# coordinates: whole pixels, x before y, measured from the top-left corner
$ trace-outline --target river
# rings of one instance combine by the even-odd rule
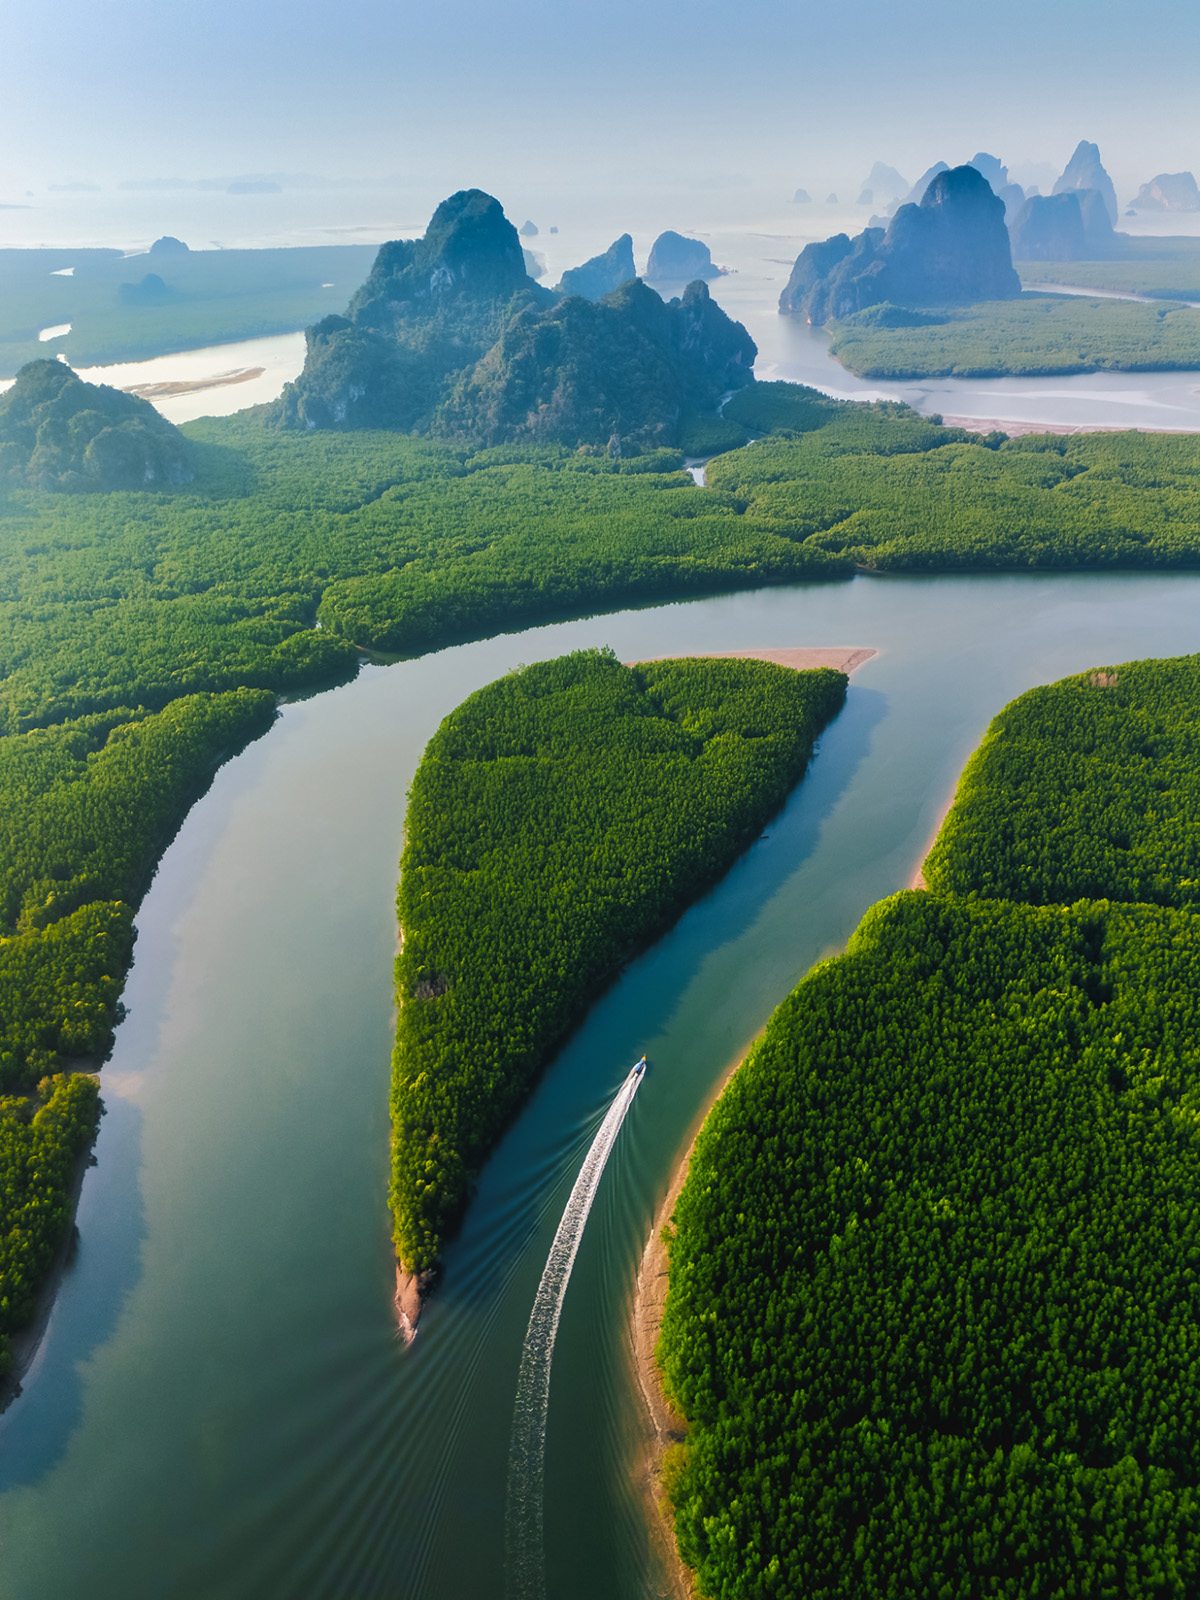
[[[104,1072],[106,1115],[79,1209],[80,1242],[24,1393],[0,1421],[0,1600],[150,1600],[478,1600],[501,1593],[507,1465],[521,1346],[548,1249],[585,1150],[622,1079],[643,1050],[651,1063],[600,1184],[563,1310],[550,1388],[545,1507],[548,1592],[578,1600],[647,1600],[659,1591],[635,1480],[642,1435],[628,1361],[627,1318],[638,1260],[655,1207],[709,1090],[812,961],[840,947],[866,907],[909,880],[955,777],[990,716],[1022,688],[1086,666],[1200,648],[1200,574],[874,578],[729,596],[529,630],[361,674],[353,684],[286,706],[277,728],[223,769],[170,848],[138,918],[139,943],[114,1056]],[[490,1161],[414,1346],[406,1351],[394,1333],[384,1194],[394,883],[407,783],[437,721],[470,691],[519,663],[606,643],[621,656],[786,645],[874,645],[804,782],[760,844],[597,1004]]]

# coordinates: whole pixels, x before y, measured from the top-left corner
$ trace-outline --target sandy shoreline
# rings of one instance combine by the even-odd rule
[[[761,1030],[719,1077],[696,1116],[686,1136],[686,1147],[674,1166],[669,1187],[654,1216],[637,1277],[629,1328],[629,1354],[647,1425],[644,1452],[637,1473],[637,1487],[643,1498],[652,1541],[659,1554],[669,1587],[663,1593],[670,1600],[699,1600],[700,1593],[692,1573],[679,1558],[669,1511],[663,1503],[662,1465],[667,1450],[686,1436],[687,1422],[665,1397],[655,1353],[665,1307],[668,1284],[668,1252],[662,1237],[686,1180],[696,1139],[709,1113],[762,1035]]]
[[[679,1558],[669,1511],[663,1502],[662,1464],[669,1448],[686,1437],[687,1423],[665,1397],[655,1353],[669,1286],[669,1259],[662,1232],[670,1221],[690,1167],[691,1158],[701,1127],[733,1076],[761,1037],[761,1032],[721,1076],[692,1125],[684,1150],[674,1167],[668,1189],[655,1214],[638,1272],[629,1328],[631,1362],[646,1420],[646,1442],[637,1484],[643,1498],[652,1541],[660,1553],[670,1584],[670,1600],[699,1600],[700,1593],[692,1573]],[[953,803],[961,777],[958,773],[948,790],[931,833],[906,887],[924,890],[923,865]],[[767,660],[786,655],[832,655],[836,652],[763,652]],[[875,651],[861,651],[861,659],[869,659]],[[838,665],[832,661],[821,661],[805,665]],[[840,666],[840,670],[853,671],[853,666]]]
[[[905,887],[914,890],[924,890],[928,888],[924,875],[923,868],[955,800],[962,775],[961,770],[950,787],[940,807],[934,824],[911,877]]]
[[[815,647],[811,648],[775,648],[722,651],[675,652],[669,655],[644,658],[623,663],[628,666],[673,659],[752,659],[766,661],[800,671],[826,667],[848,674],[879,653],[874,648],[856,647]]]
[[[971,432],[982,434],[998,431],[1014,437],[1036,434],[1074,435],[1079,434],[1126,432],[1133,431],[1163,433],[1189,433],[1195,430],[1185,428],[1173,429],[1133,429],[1128,425],[1090,423],[1068,424],[1006,420],[1001,418],[982,418],[941,413],[943,426],[961,428]]]

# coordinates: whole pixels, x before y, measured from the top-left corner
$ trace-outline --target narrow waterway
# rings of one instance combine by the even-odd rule
[[[0,1600],[150,1600],[478,1600],[503,1593],[505,1497],[518,1369],[535,1294],[568,1193],[605,1109],[643,1050],[651,1062],[601,1180],[564,1302],[550,1384],[544,1483],[547,1593],[579,1600],[642,1600],[659,1592],[635,1481],[643,1432],[628,1365],[627,1312],[645,1234],[691,1124],[715,1081],[807,967],[842,944],[867,905],[907,882],[962,762],[993,712],[1022,688],[1086,666],[1200,649],[1200,575],[867,578],[635,611],[506,636],[362,675],[353,685],[287,707],[277,728],[224,769],[171,848],[142,911],[126,1021],[104,1078],[107,1113],[79,1212],[80,1240],[36,1368],[0,1425]],[[799,645],[875,645],[799,792],[727,878],[599,1002],[488,1165],[416,1344],[406,1351],[394,1332],[384,1196],[394,883],[407,785],[428,735],[463,695],[514,666],[587,644],[611,644],[622,659],[680,651]]]

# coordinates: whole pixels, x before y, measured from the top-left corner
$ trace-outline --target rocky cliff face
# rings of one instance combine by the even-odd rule
[[[422,240],[397,240],[382,246],[369,276],[353,298],[347,314],[358,326],[393,330],[409,322],[427,320],[432,315],[457,307],[460,315],[474,307],[489,307],[529,287],[520,238],[497,201],[481,191],[469,190],[456,193],[437,208]]]
[[[780,310],[821,323],[886,301],[901,306],[962,303],[1016,297],[1021,285],[1013,268],[1003,204],[974,166],[966,165],[934,175],[919,206],[908,204],[898,209],[887,230],[869,228],[852,241],[842,234],[808,248],[799,256],[780,300]]]
[[[1102,259],[1113,254],[1116,238],[1103,197],[1097,190],[1073,190],[1053,196],[1032,196],[1020,209],[1010,229],[1013,259],[1029,261],[1065,261]]]
[[[455,382],[438,413],[435,432],[495,444],[511,441],[573,441],[611,446],[673,444],[683,410],[709,410],[723,393],[751,381],[756,347],[744,329],[721,313],[702,282],[691,283],[681,298],[667,302],[636,278],[597,303],[572,295],[545,315],[529,311],[513,319],[489,354]]]
[[[283,425],[313,428],[380,427],[408,430],[427,426],[449,380],[491,349],[509,317],[525,307],[547,308],[555,298],[528,278],[520,238],[495,199],[476,189],[459,192],[438,206],[423,239],[392,241],[381,247],[369,275],[352,299],[345,316],[329,316],[306,331],[306,363],[298,380],[286,387],[279,406]]]
[[[711,279],[719,276],[719,269],[712,263],[710,251],[702,241],[688,238],[668,229],[659,236],[652,247],[645,275],[647,280],[671,283]]]
[[[139,489],[188,482],[193,476],[188,442],[149,402],[105,385],[86,384],[66,364],[50,359],[31,362],[19,370],[14,386],[0,398],[0,476],[24,485],[51,491]]]
[[[1131,204],[1133,210],[1193,212],[1200,210],[1200,190],[1192,173],[1186,171],[1174,174],[1159,174],[1147,184],[1143,184]]]
[[[1053,194],[1057,195],[1074,190],[1095,190],[1100,192],[1111,223],[1116,223],[1118,212],[1115,190],[1111,179],[1101,162],[1098,145],[1081,140],[1063,173],[1053,186]]]
[[[578,267],[564,272],[559,287],[564,293],[578,295],[593,301],[599,300],[636,276],[632,237],[627,233],[621,236],[602,254],[592,258]]]
[[[727,318],[698,281],[669,304],[632,276],[632,241],[625,235],[602,259],[632,279],[594,304],[583,296],[550,293],[533,284],[525,272],[519,237],[493,198],[468,190],[440,206],[424,239],[385,245],[345,316],[330,316],[307,331],[307,358],[300,379],[287,387],[276,411],[280,425],[313,428],[390,427],[471,442],[540,440],[589,445],[673,443],[684,411],[710,408],[721,394],[751,380],[755,346],[743,327]]]

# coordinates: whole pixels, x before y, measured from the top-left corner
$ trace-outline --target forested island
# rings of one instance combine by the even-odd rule
[[[1172,237],[1145,237],[1123,236],[1120,252],[1111,258],[1072,260],[1068,262],[1028,261],[1017,257],[1015,263],[1026,288],[1051,282],[1120,293],[1132,293],[1162,300],[1200,301],[1200,238],[1188,236]]]
[[[862,570],[1188,567],[1200,563],[1200,511],[1190,439],[1140,434],[983,440],[894,404],[841,403],[794,385],[745,383],[718,415],[683,413],[693,437],[728,453],[710,464],[704,490],[682,471],[683,451],[629,436],[621,444],[452,441],[369,428],[289,429],[275,407],[177,429],[49,362],[27,374],[3,404],[0,484],[0,780],[11,859],[21,865],[3,915],[10,1091],[22,1128],[38,1108],[41,1081],[101,1060],[108,1046],[130,953],[128,923],[161,852],[217,765],[271,723],[273,696],[346,679],[369,650],[407,656],[542,620],[649,601],[796,582],[848,580]],[[73,792],[87,819],[46,834],[62,781],[59,753],[70,752]],[[152,813],[126,814],[144,761],[166,781]],[[59,1232],[69,1209],[61,1185],[52,1215]],[[113,489],[105,463],[141,484]],[[39,1137],[67,1137],[51,1117]],[[54,994],[72,995],[68,1017]]]
[[[700,1133],[669,1238],[671,1280],[660,1348],[667,1389],[689,1418],[689,1436],[667,1468],[679,1547],[705,1594],[1090,1596],[1191,1595],[1200,1579],[1200,1489],[1195,1458],[1200,1149],[1197,1133],[1198,841],[1193,827],[1200,657],[1099,668],[1021,697],[998,716],[970,765],[925,870],[929,888],[885,900],[865,916],[845,955],[819,965],[779,1010]]]
[[[849,369],[864,378],[899,380],[936,377],[1054,376],[1103,371],[1167,371],[1200,368],[1200,311],[1172,300],[1140,304],[1131,301],[1029,292],[1019,299],[915,310],[893,305],[877,305],[830,324],[831,353]],[[1076,273],[1074,261],[1051,272],[1042,268],[1042,281],[1084,282],[1102,288],[1097,279],[1128,280],[1129,273]],[[1178,269],[1168,267],[1163,274],[1168,282],[1178,281]]]
[[[610,653],[593,650],[530,666],[476,692],[445,720],[427,748],[411,787],[398,895],[402,948],[395,970],[399,1012],[392,1092],[393,1152],[392,1200],[398,1261],[413,1281],[402,1284],[402,1311],[410,1327],[445,1238],[457,1222],[483,1160],[564,1038],[610,981],[724,873],[802,777],[819,732],[842,705],[847,678],[827,668],[798,672],[763,661],[695,659],[622,666]]]

